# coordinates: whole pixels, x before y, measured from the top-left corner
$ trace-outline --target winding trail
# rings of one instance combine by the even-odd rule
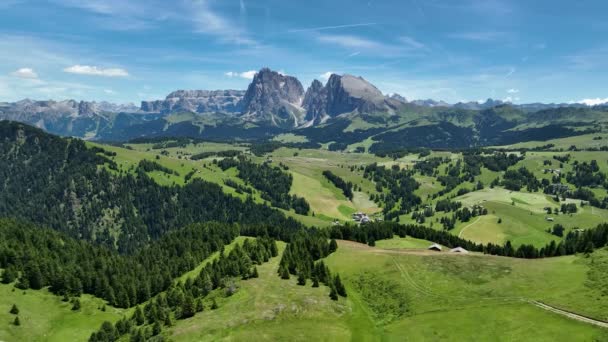
[[[545,310],[550,311],[575,320],[605,328],[608,328],[608,322],[598,320],[587,317],[574,313],[567,311],[536,301],[530,301],[528,302],[536,306]]]
[[[476,220],[473,222],[464,227],[459,233],[458,237],[461,238],[464,231],[469,227],[475,224],[480,220],[482,216],[478,216]]]

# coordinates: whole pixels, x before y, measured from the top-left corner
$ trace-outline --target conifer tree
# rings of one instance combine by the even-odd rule
[[[299,272],[297,282],[298,285],[303,286],[306,284],[306,277],[305,277],[303,272]]]
[[[139,326],[144,324],[145,322],[145,318],[142,310],[140,306],[137,306],[135,311],[134,316],[135,323]]]
[[[345,297],[347,296],[345,287],[341,281],[339,274],[336,274],[336,275],[334,279],[334,284],[336,291],[340,296]]]
[[[16,316],[13,322],[14,325],[16,326],[20,326],[21,324],[18,316]]]
[[[152,331],[152,335],[155,336],[160,334],[162,330],[162,328],[161,324],[157,321],[156,321],[153,326]]]
[[[338,296],[337,292],[335,288],[336,287],[332,285],[330,288],[330,292],[329,297],[333,300],[335,301],[338,300]]]
[[[19,310],[17,306],[14,303],[10,311],[11,314],[17,315],[19,314]]]

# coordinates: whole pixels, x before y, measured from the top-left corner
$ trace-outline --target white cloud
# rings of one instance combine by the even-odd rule
[[[608,103],[608,98],[592,98],[588,99],[583,99],[577,102],[583,104],[584,104],[588,106],[592,106],[604,104]]]
[[[521,99],[518,97],[513,97],[509,96],[505,98],[501,101],[511,103],[517,102]]]
[[[427,49],[427,46],[411,37],[407,36],[401,36],[398,40],[405,44],[408,48],[421,50],[422,49]]]
[[[512,89],[508,89],[507,92],[507,93],[512,94],[520,93],[519,92],[519,90],[518,89],[510,88]]]
[[[11,76],[28,79],[37,79],[38,77],[37,73],[31,68],[21,68],[11,73]]]
[[[304,32],[316,31],[329,30],[335,29],[350,28],[356,27],[371,26],[376,25],[376,23],[360,23],[356,24],[339,25],[331,26],[327,26],[310,28],[302,29],[293,29],[288,31],[289,33]]]
[[[236,72],[226,72],[225,75],[226,76],[231,78],[236,77],[238,77],[251,80],[251,78],[252,80],[257,72],[258,71],[252,70],[248,70],[250,71],[240,72],[242,73]]]
[[[111,89],[104,89],[104,91],[103,89],[104,93],[111,95],[113,95],[117,93]]]
[[[355,57],[356,56],[362,53],[359,51],[355,51],[357,52],[354,52],[348,55],[347,58]]]
[[[480,31],[476,32],[463,32],[450,34],[449,37],[457,39],[479,42],[486,42],[503,41],[507,35],[507,34],[503,32],[491,31]]]
[[[336,73],[332,71],[328,71],[318,76],[320,77],[320,78],[326,81],[330,78],[332,74],[334,74]]]
[[[197,32],[218,37],[221,41],[238,44],[247,45],[259,45],[254,39],[250,38],[246,31],[226,18],[211,10],[207,0],[194,1],[190,9],[192,16],[192,20],[196,28]]]
[[[383,48],[383,44],[374,41],[359,37],[350,35],[322,35],[318,37],[319,41],[324,43],[340,45],[340,46],[350,48],[375,49],[379,48]]]
[[[83,75],[99,76],[110,77],[126,77],[130,75],[125,69],[117,68],[109,68],[105,69],[96,67],[98,66],[78,65],[74,65],[63,69],[64,72]]]

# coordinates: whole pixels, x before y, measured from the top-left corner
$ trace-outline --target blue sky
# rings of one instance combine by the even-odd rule
[[[116,102],[133,102],[161,98],[174,89],[246,89],[254,71],[266,66],[299,78],[306,88],[314,78],[322,80],[330,72],[360,75],[372,82],[385,93],[397,92],[409,99],[431,98],[451,102],[492,98],[522,103],[535,102],[565,102],[608,98],[608,0],[526,0],[417,0],[387,1],[319,0],[297,1],[273,0],[180,0],[171,1],[81,0],[1,0],[0,5],[0,101],[12,101],[24,98],[106,100]]]

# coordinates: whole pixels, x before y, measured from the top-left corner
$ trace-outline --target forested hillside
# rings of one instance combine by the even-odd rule
[[[184,186],[160,186],[145,173],[144,165],[140,165],[133,173],[117,172],[115,165],[102,151],[88,149],[81,140],[60,138],[23,124],[0,121],[0,153],[3,157],[0,161],[0,215],[25,219],[45,225],[74,237],[95,242],[123,252],[130,252],[152,240],[157,239],[170,230],[196,222],[216,220],[223,222],[238,222],[250,224],[264,223],[289,228],[297,228],[299,223],[266,206],[246,201],[224,194],[220,186],[196,178]]]

